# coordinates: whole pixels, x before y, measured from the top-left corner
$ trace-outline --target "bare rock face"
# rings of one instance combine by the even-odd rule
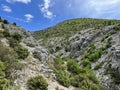
[[[33,50],[36,52],[38,52],[41,57],[41,61],[42,63],[46,63],[47,60],[54,60],[55,57],[53,55],[49,54],[48,50],[44,48],[39,46],[40,47],[37,47]]]
[[[112,48],[112,52],[111,63],[112,63],[111,68],[112,68],[118,71],[119,75],[120,73],[120,46],[117,46]]]

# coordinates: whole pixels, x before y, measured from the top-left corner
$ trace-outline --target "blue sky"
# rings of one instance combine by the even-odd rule
[[[119,11],[120,0],[0,0],[0,16],[5,19],[6,19],[11,22],[16,22],[17,24],[17,25],[21,26],[30,31],[39,30],[52,26],[62,21],[67,19],[78,18],[89,18],[87,17],[93,18],[97,18],[114,19],[120,19],[120,9]]]

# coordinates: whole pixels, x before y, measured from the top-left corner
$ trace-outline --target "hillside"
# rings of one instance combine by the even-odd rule
[[[104,86],[107,87],[107,90],[120,90],[120,86],[119,88],[120,82],[120,60],[119,56],[120,54],[120,21],[118,20],[112,20],[98,19],[84,18],[82,19],[75,19],[64,21],[60,23],[55,26],[51,27],[41,31],[37,31],[31,34],[36,38],[40,45],[48,49],[50,53],[56,56],[58,56],[62,58],[62,62],[65,63],[69,61],[69,59],[73,59],[74,61],[78,62],[79,67],[84,70],[85,69],[87,68],[88,72],[91,71],[96,75],[89,76],[88,74],[88,78],[97,78],[99,82],[98,81],[99,84]],[[72,75],[71,74],[74,76],[73,72],[68,74]],[[77,84],[78,86],[76,87],[80,87],[81,84]],[[85,90],[90,90],[90,86],[89,89],[82,89]],[[78,78],[75,82],[78,83],[79,81],[77,82]],[[78,74],[79,76],[79,73],[77,73],[76,78]],[[97,90],[102,90],[100,89],[94,89]],[[70,78],[74,78],[71,76],[70,76]],[[75,69],[73,68],[72,68],[73,70]],[[68,70],[67,70],[68,72],[70,71]],[[76,84],[75,85],[72,86],[76,86]],[[84,83],[83,86],[84,88]]]
[[[13,23],[12,24],[7,21],[0,18],[0,90],[120,90],[120,20],[113,20],[93,19],[89,18],[77,19],[68,20],[60,23],[55,26],[48,28],[44,30],[33,32],[29,32]]]

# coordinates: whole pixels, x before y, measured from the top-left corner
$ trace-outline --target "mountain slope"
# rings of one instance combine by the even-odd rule
[[[16,23],[11,24],[6,20],[0,19],[0,90],[120,90],[120,20],[111,20],[93,19],[89,18],[85,19],[74,19],[65,21],[60,23],[55,26],[46,29],[41,31],[32,32],[28,32],[24,29],[16,25]]]
[[[107,20],[97,19],[93,19],[87,18],[89,19],[78,19],[68,20],[60,23],[55,26],[51,27],[41,31],[37,31],[31,34],[38,40],[39,44],[46,48],[50,51],[50,53],[56,56],[60,56],[62,59],[63,57],[62,62],[65,63],[69,61],[67,58],[74,59],[78,62],[80,67],[83,69],[90,68],[88,69],[93,71],[93,72],[99,80],[99,84],[104,86],[108,89],[106,90],[120,89],[119,84],[120,86],[120,66],[119,68],[120,63],[119,60],[120,60],[119,56],[120,50],[119,51],[120,43],[120,21],[118,20]],[[86,90],[86,89],[81,88],[81,89]],[[69,78],[73,78],[72,76]],[[101,90],[100,88],[97,90]],[[62,81],[57,80],[60,82]],[[57,69],[58,71],[60,70],[58,69]]]
[[[30,32],[28,32],[24,29],[13,24],[11,24],[6,20],[1,20],[0,23],[0,61],[0,90],[28,90],[28,80],[34,77],[41,76],[46,80],[46,83],[48,83],[48,89],[55,88],[58,86],[62,88],[67,90],[67,88],[66,88],[55,81],[53,81],[55,76],[52,70],[48,67],[46,62],[50,60],[54,60],[55,57],[48,52],[48,50],[40,46],[36,40],[31,36]]]

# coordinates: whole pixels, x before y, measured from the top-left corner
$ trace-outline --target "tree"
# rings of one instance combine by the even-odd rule
[[[17,25],[14,21],[12,25],[16,26]]]
[[[4,25],[5,24],[9,24],[10,23],[6,20],[3,20]]]
[[[2,18],[0,16],[0,22],[2,22]]]

